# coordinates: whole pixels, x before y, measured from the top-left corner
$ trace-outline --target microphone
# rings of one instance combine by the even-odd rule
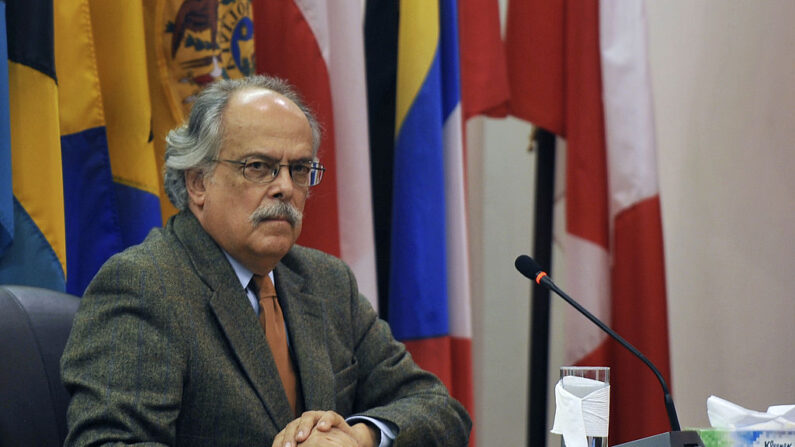
[[[672,397],[666,382],[657,368],[646,356],[603,322],[559,288],[543,270],[536,261],[526,255],[519,255],[515,261],[515,266],[518,271],[528,278],[553,291],[583,315],[636,356],[652,370],[661,385],[664,397],[664,403],[672,432],[644,439],[652,441],[648,443],[640,443],[645,440],[622,444],[624,446],[666,445],[677,446],[703,446],[696,432],[682,432],[680,426]]]

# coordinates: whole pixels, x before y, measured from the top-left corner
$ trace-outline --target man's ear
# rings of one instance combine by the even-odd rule
[[[191,169],[185,172],[185,181],[186,187],[189,197],[191,203],[201,208],[204,203],[206,191],[204,174],[199,169]]]

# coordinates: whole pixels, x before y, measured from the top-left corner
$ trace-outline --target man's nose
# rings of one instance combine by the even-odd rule
[[[288,165],[280,165],[278,174],[269,185],[269,195],[274,198],[288,199],[292,196],[294,185],[290,172],[290,169]]]

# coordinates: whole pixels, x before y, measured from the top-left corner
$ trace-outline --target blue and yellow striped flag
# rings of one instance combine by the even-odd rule
[[[51,0],[6,1],[6,32],[8,47],[8,74],[11,182],[13,194],[10,204],[4,200],[2,213],[8,220],[2,224],[11,231],[10,241],[0,255],[0,283],[32,285],[60,290],[65,290],[66,246],[63,200],[63,182],[58,121],[58,102],[53,45],[53,8]],[[10,178],[3,178],[2,182],[7,184]]]
[[[404,343],[420,366],[437,374],[456,397],[472,412],[471,326],[468,257],[464,187],[464,174],[458,33],[458,9],[456,0],[402,0],[400,6],[397,47],[396,126],[393,178],[388,320],[396,337]]]
[[[11,144],[11,181],[13,185],[14,237],[0,260],[0,282],[41,286],[80,295],[107,258],[130,245],[140,242],[151,228],[160,225],[158,181],[151,135],[142,6],[131,0],[112,2],[82,0],[42,1],[31,2],[13,1],[8,4],[9,76]]]

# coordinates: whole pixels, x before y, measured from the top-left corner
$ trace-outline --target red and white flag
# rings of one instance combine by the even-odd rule
[[[548,3],[544,0],[512,0],[509,18],[508,51],[513,113],[566,138],[566,233],[563,238],[568,292],[649,357],[670,381],[670,371],[662,230],[657,174],[644,10],[643,3],[629,0]],[[607,365],[611,367],[611,445],[669,430],[659,383],[646,367],[571,308],[566,317],[566,363],[588,365]]]
[[[505,50],[501,35],[499,12],[499,5],[491,0],[469,0],[458,2],[458,7],[461,86],[461,98],[464,125],[468,119],[481,114],[492,117],[506,117],[508,109],[509,90]]]
[[[257,71],[286,79],[295,86],[318,117],[323,127],[324,136],[319,155],[327,170],[322,183],[313,189],[306,206],[303,230],[298,242],[340,257],[353,268],[360,290],[377,309],[378,302],[375,269],[375,254],[372,215],[362,14],[360,2],[336,2],[332,5],[320,0],[300,0],[278,1],[254,0],[252,4]]]

